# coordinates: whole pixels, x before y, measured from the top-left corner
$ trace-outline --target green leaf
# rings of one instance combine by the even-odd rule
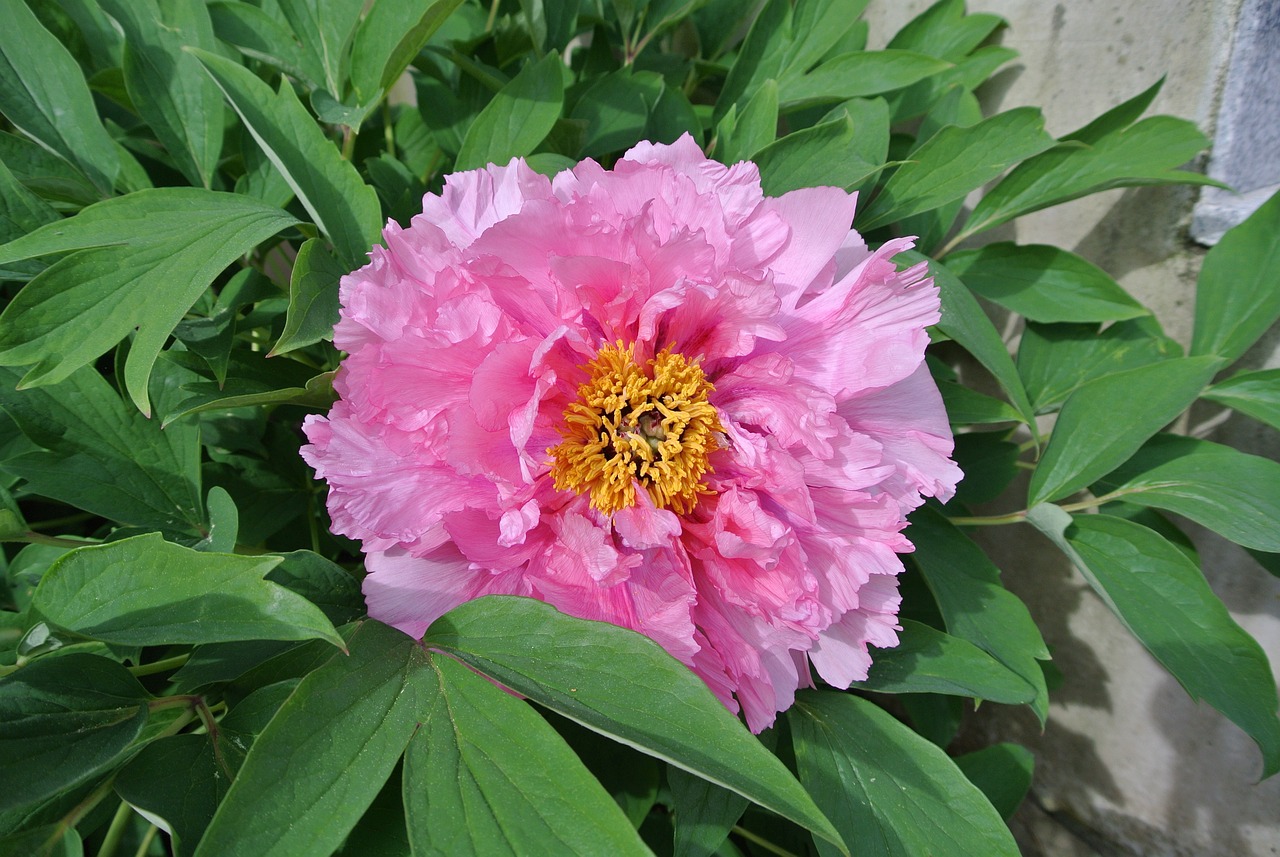
[[[1174,435],[1157,435],[1126,462],[1096,483],[1095,494],[1122,492],[1124,502],[1164,509],[1186,517],[1245,547],[1268,552],[1280,552],[1280,532],[1275,524],[1280,520],[1280,462],[1207,441]]]
[[[435,692],[419,715],[423,723],[406,752],[403,797],[413,854],[492,854],[505,853],[582,854],[594,852],[613,854],[649,854],[628,819],[559,735],[526,703],[502,691],[451,658],[432,656],[430,664]]]
[[[298,40],[285,24],[256,6],[236,0],[214,0],[207,5],[217,38],[234,47],[246,56],[263,62],[297,78],[309,88],[317,89],[324,77],[324,71],[317,56],[311,51],[305,51]]]
[[[1206,139],[1192,122],[1165,116],[1154,116],[1091,141],[1069,140],[1019,165],[976,205],[961,233],[966,236],[991,228],[1028,213],[1090,194],[1119,187],[1159,184],[1219,184],[1205,176],[1173,169],[1190,160],[1208,144]]]
[[[1008,395],[1013,405],[1034,430],[1034,413],[1012,359],[1000,335],[977,301],[965,286],[946,266],[915,251],[905,251],[895,256],[895,262],[903,267],[924,262],[928,263],[929,272],[940,291],[941,313],[938,329],[970,352],[995,378]]]
[[[304,50],[312,54],[323,71],[325,88],[337,99],[343,95],[349,68],[349,54],[350,42],[364,4],[364,0],[277,0],[280,8]]]
[[[972,643],[911,620],[902,618],[898,646],[875,651],[867,680],[853,683],[859,689],[888,693],[937,693],[966,696],[1008,704],[1022,704],[1034,701],[1037,689]]]
[[[351,83],[358,102],[364,104],[375,102],[391,87],[439,27],[461,4],[462,0],[384,0],[372,4],[354,34],[351,52]],[[406,22],[414,22],[407,28]]]
[[[1018,849],[1007,827],[984,795],[965,778],[943,751],[870,702],[849,694],[802,690],[786,718],[791,726],[799,774],[807,789],[837,824],[853,852],[863,857],[914,857],[927,854],[942,857],[1018,855]],[[824,842],[817,843],[820,854],[834,853]]]
[[[0,27],[0,110],[15,126],[76,167],[92,182],[101,197],[110,195],[120,169],[117,147],[99,118],[88,86],[76,61],[63,45],[42,26],[25,3],[7,2],[5,26]]]
[[[950,126],[942,128],[911,154],[909,161],[897,169],[868,208],[862,211],[857,223],[862,230],[869,230],[912,214],[929,210],[961,198],[995,178],[1011,166],[1052,146],[1054,141],[1044,130],[1044,120],[1038,108],[1023,107],[1010,110],[968,127]]]
[[[306,857],[334,852],[374,799],[407,746],[436,691],[426,651],[401,632],[369,620],[349,640],[351,656],[339,654],[306,676],[254,743],[236,779],[195,852],[196,857],[219,857],[226,854],[252,854],[261,857]]]
[[[979,249],[954,253],[948,256],[948,267],[971,289],[979,295],[1037,322],[1099,322],[1121,320],[1147,315],[1148,311],[1103,270],[1077,255],[1050,245],[1017,245],[1011,242],[998,242]]]
[[[1231,362],[1240,357],[1280,316],[1280,290],[1276,286],[1276,273],[1280,268],[1280,193],[1276,193],[1241,224],[1227,232],[1205,257],[1197,288],[1195,322],[1190,351],[1192,355],[1215,354]]]
[[[1097,378],[1078,387],[1064,403],[1049,441],[1030,481],[1028,507],[1066,497],[1114,469],[1132,455],[1144,442],[1190,406],[1211,379],[1221,362],[1216,356],[1172,359]]]
[[[914,52],[895,50],[850,52],[828,60],[803,76],[786,78],[779,81],[779,99],[783,112],[816,103],[877,95],[905,87],[950,67],[950,63]]]
[[[203,526],[199,462],[199,434],[193,429],[166,431],[125,402],[93,368],[84,367],[59,384],[25,391],[12,389],[19,375],[7,369],[0,369],[0,405],[10,414],[26,436],[44,449],[5,460],[4,469],[27,480],[29,490],[127,525],[157,528],[168,533],[189,535]]]
[[[599,77],[579,99],[569,118],[585,121],[587,129],[581,153],[582,157],[597,157],[629,146],[641,138],[647,123],[651,105],[661,93],[661,78],[650,72],[632,73],[629,67]]]
[[[1226,406],[1266,423],[1274,428],[1280,429],[1280,368],[1239,373],[1210,387],[1202,397]]]
[[[666,771],[667,782],[672,794],[674,817],[674,857],[710,857],[718,852],[734,826],[742,816],[749,803],[745,798],[669,764]]]
[[[459,171],[480,168],[492,163],[505,166],[512,158],[529,154],[550,132],[561,112],[564,97],[563,82],[564,64],[557,53],[548,53],[539,61],[529,63],[505,86],[500,90],[469,126],[455,163],[455,169]]]
[[[902,28],[888,43],[891,48],[915,51],[951,61],[958,61],[979,45],[996,29],[1006,23],[999,16],[986,14],[965,14],[965,3],[947,0],[932,5]]]
[[[1026,324],[1019,344],[1017,368],[1038,413],[1056,409],[1081,385],[1097,378],[1182,356],[1181,346],[1163,334],[1153,317],[1141,318],[1112,324],[1100,333],[1096,324]]]
[[[935,599],[949,633],[973,644],[990,655],[1036,690],[1031,706],[1043,723],[1047,713],[1048,699],[1042,669],[1037,661],[1050,659],[1038,628],[1023,603],[1002,585],[999,571],[977,545],[932,508],[924,507],[912,514],[908,535],[915,547],[913,558]]]
[[[23,387],[57,383],[97,358],[136,329],[123,374],[129,396],[144,414],[150,415],[147,388],[154,361],[171,332],[216,276],[244,253],[297,220],[282,211],[242,196],[193,188],[159,188],[95,203],[72,219],[49,224],[0,248],[0,262],[68,252],[28,284],[0,314],[0,366],[34,365],[22,380]]]
[[[155,645],[268,639],[283,640],[324,639],[342,648],[343,642],[317,607],[283,587],[263,579],[263,575],[281,562],[279,557],[248,557],[200,552],[164,541],[158,534],[150,533],[97,546],[80,548],[59,558],[42,578],[33,599],[33,607],[53,623],[87,637],[116,645]]]
[[[952,382],[939,382],[938,386],[943,398],[949,421],[953,425],[964,425],[997,423],[1009,421],[1024,421],[1022,416],[1011,406],[1002,400],[976,392],[960,384]]]
[[[1018,445],[1007,440],[1004,432],[979,432],[975,431],[956,435],[953,457],[965,475],[957,489],[953,502],[965,506],[993,501],[1007,489],[1019,472],[1017,464],[1019,457]]]
[[[1002,742],[962,756],[956,757],[954,761],[963,774],[983,792],[1004,819],[1010,819],[1025,797],[1031,785],[1034,766],[1034,757],[1030,751],[1018,744]]]
[[[748,92],[753,92],[767,80],[778,78],[790,34],[792,14],[790,0],[769,0],[757,14],[738,52],[736,61],[731,65],[715,107],[714,118],[718,121],[727,113],[730,107],[742,101]]]
[[[58,221],[60,217],[51,206],[21,183],[0,159],[0,242],[6,243],[31,232],[46,224]],[[38,261],[26,261],[0,266],[0,279],[28,280],[44,269],[45,265]]]
[[[121,755],[140,734],[148,718],[147,693],[122,665],[106,658],[88,654],[70,653],[36,660],[0,681],[0,721],[5,725],[0,740],[0,768],[13,776],[0,793],[0,810],[29,805],[83,781],[106,768]]]
[[[288,81],[283,79],[277,92],[244,67],[212,53],[189,48],[204,65],[266,155],[288,183],[318,227],[332,241],[342,262],[352,269],[365,263],[371,246],[379,241],[382,222],[376,192],[362,181],[354,166],[346,161],[301,104]]]
[[[218,805],[226,795],[240,760],[239,754],[228,760],[235,748],[228,748],[229,742],[220,741],[217,748],[209,736],[182,734],[160,738],[147,745],[118,773],[114,789],[129,805],[146,812],[148,820],[162,820],[174,843],[175,854],[188,854],[200,840]]]
[[[218,88],[202,71],[198,61],[183,50],[184,45],[194,45],[210,51],[216,47],[207,8],[201,3],[167,3],[162,11],[154,0],[99,0],[101,7],[116,20],[125,32],[124,79],[130,100],[191,184],[211,188],[221,150],[224,126],[222,100]]]
[[[348,272],[325,248],[317,239],[308,239],[299,250],[290,276],[289,305],[284,329],[268,356],[275,356],[322,341],[332,341],[333,327],[339,319],[338,287],[340,278]]]
[[[346,624],[364,615],[364,601],[357,577],[335,563],[311,551],[300,550],[282,554],[282,563],[267,573],[266,579],[279,584],[302,596],[321,609],[334,625]]]
[[[297,376],[308,374],[299,364],[291,361],[279,360],[272,362],[292,364],[286,369],[268,366],[266,377],[231,377],[222,385],[212,382],[200,382],[184,385],[184,389],[191,394],[180,402],[164,419],[161,426],[167,429],[173,422],[191,414],[242,407],[288,404],[320,410],[326,409],[336,400],[332,385],[335,372],[326,372],[304,380]],[[233,357],[233,369],[236,363],[257,362],[244,351]],[[277,379],[280,374],[294,375],[294,386],[280,386]]]
[[[455,656],[472,667],[572,720],[734,791],[814,832],[825,840],[840,843],[832,827],[776,757],[763,748],[721,704],[701,680],[651,640],[627,629],[563,615],[547,604],[526,598],[490,596],[463,604],[433,623],[423,642]]]
[[[1071,516],[1059,507],[1045,504],[1031,509],[1027,518],[1067,554],[1098,594],[1133,634],[1179,682],[1193,699],[1203,699],[1239,726],[1258,744],[1264,759],[1264,778],[1280,772],[1280,724],[1276,686],[1263,650],[1234,620],[1207,584],[1198,567],[1175,546],[1140,524],[1104,515]]]
[[[790,134],[756,152],[753,159],[759,168],[763,191],[768,196],[777,196],[797,188],[820,186],[854,187],[884,167],[866,162],[859,156],[855,128],[847,113],[838,118]]]

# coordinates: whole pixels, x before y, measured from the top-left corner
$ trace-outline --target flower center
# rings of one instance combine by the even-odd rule
[[[636,504],[636,482],[646,489],[655,506],[685,514],[694,508],[700,495],[711,493],[701,478],[712,470],[707,457],[718,448],[717,433],[724,432],[708,396],[714,389],[697,363],[688,363],[683,356],[665,349],[643,367],[634,360],[634,345],[605,345],[586,366],[591,378],[579,387],[577,400],[566,408],[560,433],[565,440],[548,451],[553,458],[551,471],[556,489],[589,493],[591,506],[608,515]]]

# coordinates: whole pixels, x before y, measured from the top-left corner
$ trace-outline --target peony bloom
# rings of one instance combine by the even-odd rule
[[[836,188],[809,188],[766,199],[755,165],[712,163],[687,136],[672,145],[638,144],[610,171],[589,160],[549,181],[519,161],[449,176],[441,195],[428,194],[408,230],[390,222],[368,265],[343,279],[335,345],[349,353],[334,381],[340,398],[328,416],[307,419],[305,457],[330,487],[328,502],[335,531],[362,541],[369,571],[363,587],[371,615],[416,637],[449,608],[487,593],[539,598],[572,615],[619,624],[649,636],[702,677],[717,696],[758,733],[812,681],[809,666],[836,688],[867,677],[869,646],[895,646],[905,516],[927,496],[948,498],[960,476],[943,404],[923,361],[927,326],[939,320],[938,294],[921,265],[899,273],[890,259],[913,242],[898,238],[871,252],[851,226],[856,197]]]

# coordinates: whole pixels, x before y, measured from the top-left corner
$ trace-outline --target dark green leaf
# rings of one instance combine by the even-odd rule
[[[791,3],[787,0],[769,0],[758,13],[738,52],[737,58],[730,68],[716,105],[714,116],[717,121],[725,115],[730,107],[742,101],[767,79],[778,79],[791,28]]]
[[[123,400],[93,368],[84,367],[59,384],[20,392],[12,389],[19,376],[10,370],[0,368],[0,404],[15,420],[26,436],[45,449],[20,455],[3,463],[6,470],[27,480],[30,490],[127,525],[151,527],[175,534],[190,534],[203,526],[199,463],[199,434],[193,429],[162,431],[157,421],[149,420]]]
[[[78,209],[100,200],[102,195],[76,168],[58,156],[26,137],[0,132],[0,159],[24,187],[52,204],[57,209]]]
[[[867,681],[853,683],[860,689],[889,693],[939,693],[964,696],[1010,704],[1030,703],[1036,698],[1036,688],[973,644],[909,619],[902,619],[898,647],[874,651],[872,664]]]
[[[1007,820],[1012,816],[1025,797],[1030,787],[1034,768],[1034,755],[1022,745],[1004,742],[955,758],[956,765],[966,777],[984,793],[1002,817]]]
[[[1271,552],[1280,552],[1280,462],[1203,440],[1173,435],[1157,435],[1125,463],[1097,483],[1095,493],[1121,492],[1125,502],[1164,509],[1186,517],[1245,547]]]
[[[93,776],[119,757],[139,735],[148,719],[147,694],[129,672],[117,662],[94,655],[71,653],[38,659],[0,681],[0,723],[4,724],[0,739],[0,768],[8,772],[6,787],[0,791],[0,810],[29,805]]]
[[[1250,372],[1239,373],[1210,387],[1202,397],[1232,408],[1280,430],[1280,368]]]
[[[278,4],[304,51],[310,52],[323,70],[325,88],[335,97],[342,97],[349,70],[349,57],[350,42],[364,4],[363,0],[277,0]]]
[[[25,3],[11,2],[5,4],[6,14],[5,26],[0,27],[0,110],[14,125],[75,166],[89,178],[101,196],[110,195],[120,169],[118,149],[99,118],[88,86],[76,61],[62,44],[42,26]]]
[[[644,72],[633,74],[628,68],[602,76],[584,93],[573,108],[570,118],[585,121],[587,130],[581,154],[586,157],[596,157],[630,146],[641,137],[646,126],[651,105],[661,95],[661,78],[654,73]]]
[[[560,114],[563,103],[563,77],[564,65],[558,54],[550,53],[537,62],[529,62],[493,99],[472,122],[464,138],[454,168],[459,171],[480,168],[491,163],[505,165],[513,158],[530,154],[551,130]]]
[[[51,206],[21,183],[0,159],[0,242],[6,243],[31,232],[43,225],[57,221],[61,218]],[[0,279],[29,280],[46,267],[42,262],[33,261],[16,262],[0,266]]]
[[[436,692],[432,674],[426,667],[429,654],[401,632],[369,620],[349,639],[350,656],[339,654],[305,677],[253,745],[237,777],[196,851],[197,857],[219,857],[226,854],[252,854],[256,857],[306,857],[334,852],[377,795],[408,744]]]
[[[858,227],[865,230],[960,199],[970,192],[997,177],[1011,166],[1052,146],[1054,141],[1044,130],[1044,120],[1038,108],[1023,107],[1004,112],[970,127],[950,126],[942,128],[911,154],[909,161],[895,171],[879,194],[858,219]]]
[[[935,3],[901,29],[890,42],[888,47],[915,51],[954,62],[959,61],[988,37],[992,32],[1006,23],[999,16],[987,14],[965,14],[964,2],[948,1]]]
[[[786,111],[810,104],[877,95],[910,85],[950,67],[950,63],[910,51],[882,50],[847,53],[826,61],[806,75],[779,80],[779,98],[782,111]]]
[[[146,812],[150,821],[162,820],[173,841],[175,854],[189,854],[200,840],[218,805],[225,796],[242,756],[221,740],[218,746],[207,735],[181,734],[158,739],[144,747],[119,773],[115,782],[116,793],[133,807]]]
[[[277,373],[271,372],[267,378],[229,378],[222,387],[213,382],[197,382],[184,387],[190,395],[181,401],[173,411],[166,416],[162,424],[166,429],[172,422],[188,415],[213,410],[222,410],[241,407],[289,404],[321,410],[331,405],[335,399],[332,384],[334,372],[325,372],[304,381],[301,386],[277,386],[272,379]],[[301,364],[291,365],[286,374],[296,374]]]
[[[667,783],[672,793],[674,816],[674,857],[710,857],[718,852],[749,803],[745,798],[669,764],[666,771]]]
[[[246,56],[266,63],[298,79],[312,89],[319,87],[324,78],[324,70],[314,52],[304,50],[301,44],[285,24],[256,6],[237,0],[213,0],[208,7],[215,33],[219,39],[234,47]]]
[[[1086,579],[1129,630],[1179,682],[1193,699],[1203,699],[1238,725],[1258,744],[1264,759],[1264,778],[1280,771],[1280,724],[1276,686],[1263,650],[1234,620],[1207,584],[1198,567],[1175,546],[1139,524],[1105,515],[1071,516],[1058,507],[1048,504],[1032,508],[1027,518],[1070,556]]]
[[[979,249],[954,253],[948,256],[947,266],[971,289],[981,296],[1037,322],[1102,322],[1133,318],[1150,313],[1104,271],[1077,255],[1050,245],[1017,245],[1011,242],[998,242]]]
[[[1276,193],[1241,224],[1227,232],[1205,257],[1197,288],[1195,323],[1190,351],[1192,355],[1215,354],[1231,362],[1240,357],[1280,316],[1280,290],[1277,286],[1277,273],[1280,269],[1280,193]]]
[[[976,392],[960,384],[952,382],[940,382],[939,386],[950,422],[954,425],[988,424],[1010,421],[1024,421],[1020,414],[1011,406],[1002,400]]]
[[[331,341],[334,327],[339,317],[338,283],[340,278],[348,272],[332,256],[317,239],[309,239],[299,250],[290,276],[289,305],[284,330],[268,356],[281,354],[322,341]]]
[[[971,643],[989,654],[1036,690],[1032,707],[1043,722],[1047,713],[1048,699],[1042,671],[1037,661],[1049,659],[1049,652],[1025,605],[1001,584],[999,571],[976,544],[931,508],[925,507],[913,513],[907,533],[915,547],[913,558],[935,598],[949,633]]]
[[[792,133],[758,151],[753,158],[760,170],[762,186],[766,196],[777,196],[798,188],[820,186],[854,187],[884,168],[862,160],[858,153],[855,128],[849,116],[845,114],[839,118]]]
[[[311,551],[299,550],[284,554],[282,563],[267,573],[266,579],[282,585],[302,596],[321,609],[334,625],[342,625],[364,615],[364,601],[357,578],[351,573],[329,560]]]
[[[32,605],[54,624],[91,638],[118,645],[156,645],[266,639],[291,640],[323,639],[341,647],[343,642],[317,607],[262,576],[281,561],[278,557],[247,557],[199,552],[167,542],[153,532],[99,546],[80,548],[58,559],[40,581]]]
[[[461,5],[461,0],[400,0],[389,2],[373,2],[354,35],[351,52],[351,82],[357,99],[362,105],[376,102],[395,82],[447,17]],[[414,22],[407,28],[406,22]]]
[[[1018,445],[1005,439],[1006,432],[984,432],[963,433],[956,436],[953,457],[964,474],[952,502],[964,505],[970,505],[992,501],[1001,495],[1010,485],[1019,471],[1017,464],[1020,454]]]
[[[406,754],[403,797],[413,854],[582,854],[594,852],[623,855],[648,853],[627,818],[554,730],[526,703],[507,694],[452,659],[436,655],[430,663],[434,693],[418,715],[423,721]]]
[[[787,717],[791,727],[800,777],[820,805],[832,816],[853,852],[863,857],[915,857],[919,855],[967,857],[973,855],[1018,857],[1018,849],[1007,827],[984,795],[970,783],[942,751],[869,701],[849,694],[802,690]],[[817,843],[820,854],[835,853],[825,842]]]
[[[0,262],[68,252],[23,288],[0,316],[0,365],[34,365],[22,380],[24,386],[56,383],[95,359],[136,329],[123,374],[130,397],[144,414],[151,414],[146,390],[156,356],[179,321],[220,272],[255,245],[297,221],[282,211],[242,196],[193,188],[163,188],[143,191],[95,204],[65,222],[51,223],[0,248]]]
[[[1078,387],[1064,403],[1049,442],[1030,480],[1028,507],[1056,500],[1074,493],[1121,464],[1149,438],[1186,409],[1195,400],[1213,376],[1221,359],[1210,356],[1172,359],[1097,378]]]
[[[431,625],[424,642],[454,655],[476,669],[562,715],[734,791],[802,825],[824,839],[839,842],[831,826],[781,763],[755,740],[712,694],[703,682],[651,640],[624,628],[565,616],[546,603],[518,597],[485,597],[457,607]]]
[[[365,263],[370,247],[380,239],[381,215],[376,192],[362,181],[351,162],[346,161],[305,110],[286,79],[274,94],[268,85],[244,67],[214,54],[191,49],[204,65],[264,152],[289,184],[318,227],[331,239],[343,263],[353,268]]]

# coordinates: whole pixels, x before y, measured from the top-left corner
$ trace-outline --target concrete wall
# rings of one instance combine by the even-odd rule
[[[1202,857],[1280,854],[1280,776],[1258,785],[1262,762],[1256,748],[1242,732],[1207,706],[1193,703],[1120,624],[1048,542],[1024,527],[1006,527],[981,534],[1011,588],[1025,600],[1044,633],[1066,682],[1053,696],[1049,725],[1043,734],[1030,714],[985,705],[969,737],[1008,737],[1031,746],[1038,760],[1033,790],[1014,827],[1027,855],[1196,855]],[[1055,4],[1038,0],[969,0],[970,11],[994,12],[1010,21],[1000,40],[1023,55],[1015,67],[1000,74],[980,94],[990,110],[1031,104],[1044,108],[1050,133],[1065,134],[1167,75],[1165,86],[1149,113],[1168,113],[1193,120],[1212,138],[1243,0],[1077,0]],[[1169,334],[1186,345],[1192,328],[1195,281],[1204,253],[1186,233],[1198,192],[1192,188],[1115,190],[1020,219],[994,238],[1057,244],[1101,265],[1155,312]],[[1193,532],[1210,583],[1242,626],[1261,642],[1274,667],[1280,666],[1280,580],[1267,574],[1244,552],[1209,532]],[[1280,434],[1238,415],[1198,405],[1183,429],[1272,458],[1280,457]],[[878,1],[867,12],[875,48],[930,3]],[[1274,330],[1236,368],[1280,365],[1280,338]],[[1025,493],[1001,498],[991,510],[1011,511],[1025,501]],[[1246,1],[1273,14],[1278,0]]]

